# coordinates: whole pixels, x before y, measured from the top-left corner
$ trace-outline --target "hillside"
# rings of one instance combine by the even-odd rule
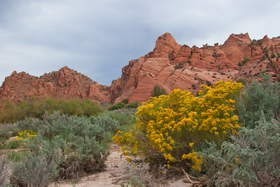
[[[87,77],[67,67],[62,68],[58,71],[46,74],[39,77],[32,76],[23,72],[20,73],[14,72],[6,78],[0,89],[0,99],[7,99],[17,101],[33,96],[63,98],[78,98],[95,100],[102,103],[115,102],[128,98],[129,102],[140,101],[144,101],[150,97],[152,90],[157,84],[168,92],[176,88],[178,88],[195,92],[201,83],[210,84],[219,80],[230,80],[255,79],[262,73],[270,74],[275,81],[279,79],[278,75],[280,68],[280,37],[272,38],[265,36],[260,40],[252,40],[248,34],[232,34],[222,45],[216,44],[210,47],[206,44],[200,48],[195,46],[179,45],[170,33],[165,33],[157,39],[155,47],[153,51],[140,58],[130,61],[128,65],[123,68],[121,77],[117,80],[112,81],[112,83],[109,87],[98,84]]]
[[[204,45],[203,47],[199,48],[195,46],[191,47],[184,45],[179,45],[175,40],[170,33],[165,33],[157,39],[154,50],[146,55],[135,60],[130,61],[128,65],[123,68],[121,78],[112,82],[111,89],[111,96],[113,101],[120,101],[126,98],[130,101],[144,101],[149,97],[154,86],[159,85],[168,92],[176,88],[193,91],[196,91],[200,83],[211,84],[216,81],[221,80],[237,80],[257,78],[258,74],[265,73],[270,74],[276,80],[280,67],[280,37],[270,39],[266,36],[260,40],[251,40],[248,34],[233,34],[221,45],[217,44],[213,46]]]
[[[101,102],[110,102],[109,88],[105,86],[100,85],[89,78],[67,67],[64,67],[57,71],[45,74],[39,77],[32,76],[24,72],[16,73],[18,72],[13,72],[10,76],[6,78],[0,90],[0,98],[9,100],[18,101],[25,99],[29,97],[47,97],[62,98],[66,99],[71,98],[92,99]]]

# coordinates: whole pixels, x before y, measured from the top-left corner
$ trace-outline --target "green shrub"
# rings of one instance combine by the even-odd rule
[[[190,64],[193,63],[189,60],[185,62],[182,62],[175,64],[174,68],[176,69],[180,69],[184,68],[186,64]]]
[[[0,146],[1,149],[15,149],[21,146],[21,142],[19,141],[7,141],[4,145]]]
[[[152,97],[157,97],[161,95],[165,95],[166,93],[166,91],[158,85],[156,85],[156,87],[155,85],[151,94]]]
[[[8,174],[8,169],[7,171],[8,167],[8,164],[6,160],[3,156],[0,156],[0,186],[4,186],[7,180]]]
[[[5,149],[16,148],[20,146],[19,143],[19,142],[12,140],[9,138],[16,136],[16,134],[19,130],[17,128],[14,124],[1,124],[0,127],[0,149]]]
[[[64,114],[82,116],[88,116],[95,115],[102,112],[102,108],[97,104],[89,100],[81,100],[77,99],[67,100],[62,100],[50,98],[34,98],[29,100],[23,101],[19,103],[15,103],[10,101],[0,101],[0,123],[5,123],[14,122],[25,119],[25,118],[30,117],[41,118],[45,112],[52,113],[58,111]]]
[[[267,121],[269,121],[274,118],[278,117],[280,110],[280,87],[279,83],[273,83],[268,80],[265,80],[261,82],[255,82],[247,84],[241,95],[241,96],[237,105],[239,118],[241,123],[247,127],[253,128],[260,119],[262,112],[264,112],[264,116]]]
[[[17,127],[13,124],[1,124],[0,127],[0,144],[3,143],[4,143],[11,137],[16,136],[16,134],[18,131]]]
[[[140,177],[136,176],[131,176],[133,177],[130,177],[128,181],[122,184],[122,187],[146,187],[146,186],[143,181],[141,181]]]
[[[93,117],[81,117],[64,115],[64,114],[55,113],[45,115],[40,119],[32,119],[32,118],[20,121],[16,124],[19,130],[31,130],[36,132],[37,136],[31,139],[27,139],[25,144],[32,154],[37,155],[41,155],[46,158],[51,157],[55,157],[57,166],[59,172],[58,177],[63,179],[76,178],[90,172],[100,171],[104,168],[105,164],[104,164],[108,151],[109,144],[113,133],[118,129],[119,125],[118,121],[108,116],[104,115]]]
[[[250,59],[248,58],[244,58],[241,62],[240,61],[238,65],[241,66],[245,65],[246,63],[250,61]]]
[[[120,125],[120,123],[115,119],[114,119],[108,115],[105,115],[104,114],[94,117],[91,118],[91,122],[99,127],[105,131],[103,132],[109,132],[113,133],[117,131],[119,129]]]
[[[124,99],[123,98],[122,103],[127,104],[129,103],[129,101],[126,97],[126,99]]]
[[[119,102],[109,107],[108,110],[110,111],[126,108],[137,108],[137,107],[141,105],[139,104],[141,103],[137,102],[128,103],[128,100],[124,100],[121,102]]]
[[[11,178],[11,184],[15,186],[21,186],[42,187],[47,187],[50,183],[54,181],[58,174],[57,166],[53,158],[46,158],[45,155],[30,155],[24,162],[20,162],[16,164],[15,164]]]
[[[10,161],[15,162],[19,162],[23,161],[26,157],[30,155],[30,152],[25,151],[21,151],[15,152],[16,151],[12,151],[7,154],[7,159]]]
[[[108,108],[110,109],[107,110],[113,111],[111,110],[116,110],[120,109],[125,108],[126,104],[122,102],[119,102],[115,104]]]
[[[183,63],[179,63],[175,64],[174,68],[176,69],[180,69],[184,68],[184,67],[186,63],[184,61]]]
[[[135,121],[136,121],[135,116],[134,114],[121,113],[117,112],[108,112],[101,115],[102,116],[104,115],[109,117],[117,121],[120,125],[119,129],[123,130],[128,129],[129,129],[134,125]]]
[[[205,170],[210,178],[211,183],[217,186],[279,186],[280,184],[280,141],[280,125],[279,121],[267,122],[264,120],[254,129],[241,128],[239,136],[233,136],[231,141],[224,142],[221,147],[213,144],[207,149],[203,151],[202,155],[204,159],[204,164]]]

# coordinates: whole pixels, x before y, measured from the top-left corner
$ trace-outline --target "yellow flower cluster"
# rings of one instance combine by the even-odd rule
[[[203,162],[202,158],[200,158],[196,152],[190,152],[192,153],[184,154],[182,156],[182,160],[190,159],[193,162],[192,169],[197,171],[201,171],[202,162]]]
[[[22,131],[21,131],[17,133],[16,140],[20,141],[26,139],[30,139],[36,136],[36,133],[34,131],[30,130],[24,130]]]
[[[234,99],[240,91],[243,86],[241,83],[230,81],[218,81],[211,87],[203,85],[196,98],[191,92],[177,89],[173,90],[169,95],[162,95],[158,97],[154,97],[139,107],[136,114],[137,120],[135,128],[129,132],[120,132],[113,138],[114,142],[123,145],[124,150],[134,154],[142,154],[146,157],[154,157],[159,155],[168,162],[180,162],[186,160],[191,160],[193,164],[192,168],[199,171],[202,163],[202,159],[198,157],[197,153],[194,151],[194,147],[206,141],[222,142],[232,134],[236,134],[240,126],[238,122],[238,116],[234,114],[236,110],[235,105],[236,100]]]
[[[133,133],[129,132],[126,132],[118,131],[116,134],[112,139],[114,143],[119,144],[123,144],[127,146],[122,146],[121,149],[123,151],[123,155],[127,156],[128,155],[135,155],[139,153],[138,148],[139,143],[136,138],[135,138]]]

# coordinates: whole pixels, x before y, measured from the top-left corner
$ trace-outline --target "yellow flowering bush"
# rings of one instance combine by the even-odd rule
[[[25,130],[18,132],[16,138],[16,140],[21,141],[19,140],[30,139],[36,136],[36,133],[34,131],[30,130]]]
[[[121,145],[125,154],[135,154],[144,156],[145,159],[152,164],[160,164],[164,163],[173,164],[185,162],[188,165],[192,164],[194,170],[200,171],[202,160],[195,151],[198,146],[207,141],[214,141],[220,144],[231,135],[237,133],[240,126],[238,122],[238,116],[236,115],[235,98],[239,93],[243,85],[239,83],[231,81],[218,81],[211,87],[203,85],[197,96],[194,96],[191,92],[177,89],[173,90],[169,95],[162,95],[158,97],[154,97],[139,107],[136,114],[136,124],[134,129],[128,132],[123,132],[119,131],[113,138],[114,142]]]

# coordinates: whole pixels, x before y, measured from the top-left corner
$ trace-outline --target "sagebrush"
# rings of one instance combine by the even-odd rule
[[[275,120],[268,122],[266,120],[262,120],[254,129],[242,128],[238,135],[232,137],[231,141],[225,141],[220,147],[212,143],[208,149],[203,150],[202,155],[204,159],[204,166],[208,176],[210,179],[210,183],[219,186],[269,186],[273,187],[280,186],[280,148],[279,150],[280,142],[280,123]]]
[[[105,165],[104,163],[108,154],[108,150],[111,140],[112,135],[117,131],[120,126],[119,122],[108,115],[103,115],[92,117],[86,117],[70,116],[58,113],[46,114],[40,119],[31,118],[18,122],[16,125],[20,132],[34,132],[35,135],[29,138],[31,136],[22,137],[21,141],[22,141],[25,148],[29,150],[30,154],[25,157],[17,163],[13,175],[14,182],[15,181],[26,184],[32,184],[26,172],[33,169],[31,166],[38,167],[37,175],[33,175],[34,181],[41,181],[47,181],[43,183],[46,184],[49,180],[51,175],[51,179],[65,179],[78,178],[86,174],[104,170]],[[51,168],[44,167],[45,170],[41,168],[45,164],[49,165]],[[41,173],[45,173],[45,178],[41,179]]]
[[[242,124],[249,128],[254,128],[257,124],[261,117],[263,113],[266,120],[268,121],[279,118],[280,110],[280,87],[279,83],[274,83],[269,80],[269,78],[259,82],[255,81],[251,83],[247,83],[247,84],[241,95],[237,104],[238,112],[239,117]]]

